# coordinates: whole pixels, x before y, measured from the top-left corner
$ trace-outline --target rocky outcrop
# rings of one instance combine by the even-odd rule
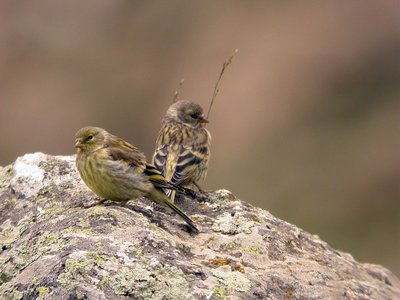
[[[222,190],[206,194],[197,201],[180,197],[179,204],[195,221],[200,229],[200,234],[190,233],[184,223],[170,212],[144,199],[132,200],[126,205],[111,204],[86,208],[81,206],[95,202],[96,197],[88,190],[79,177],[74,164],[74,156],[51,156],[40,153],[34,153],[18,158],[14,164],[0,169],[0,299],[126,299],[130,297],[137,299],[400,299],[400,282],[389,270],[377,265],[359,263],[350,255],[333,249],[317,237],[273,216],[267,212],[238,199],[228,191]]]

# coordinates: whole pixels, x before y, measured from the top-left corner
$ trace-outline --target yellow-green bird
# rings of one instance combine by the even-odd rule
[[[152,165],[148,163],[144,154],[131,144],[99,127],[83,127],[76,133],[75,146],[77,150],[76,166],[83,180],[90,189],[102,199],[99,203],[109,200],[118,201],[126,201],[143,196],[159,204],[167,206],[179,215],[194,231],[198,231],[192,220],[164,194],[163,189],[169,189],[173,188],[166,180],[160,172]]]
[[[202,192],[198,182],[205,179],[207,172],[210,154],[211,135],[204,125],[208,122],[200,105],[192,101],[182,100],[174,103],[169,107],[162,121],[162,126],[157,139],[155,152],[153,156],[153,164],[164,176],[172,185],[188,188],[195,186]],[[175,197],[175,191],[171,190],[167,191],[167,193],[173,201]]]

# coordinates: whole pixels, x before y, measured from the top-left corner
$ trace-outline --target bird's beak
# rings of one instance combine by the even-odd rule
[[[77,140],[75,144],[75,148],[80,149],[81,149],[85,146],[84,145],[81,141]]]
[[[204,116],[201,116],[198,120],[199,123],[209,123],[209,119],[208,121]]]

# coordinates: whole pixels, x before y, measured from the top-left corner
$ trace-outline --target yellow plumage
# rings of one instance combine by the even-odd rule
[[[146,161],[145,155],[132,145],[100,128],[96,127],[86,127],[79,130],[76,135],[76,141],[77,155],[76,164],[79,172],[83,180],[92,191],[102,198],[117,201],[126,201],[144,196],[155,202],[169,207],[185,220],[193,230],[198,231],[193,221],[162,192],[163,189],[169,189],[173,188],[165,179],[157,169]]]

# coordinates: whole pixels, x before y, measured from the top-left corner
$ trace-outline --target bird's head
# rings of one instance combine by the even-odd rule
[[[107,136],[109,135],[107,131],[101,128],[97,127],[83,127],[76,133],[75,138],[75,147],[78,153],[83,152],[89,152],[93,151],[106,144]]]
[[[210,122],[206,118],[204,114],[203,108],[198,104],[194,102],[186,100],[180,100],[171,105],[168,109],[165,116],[165,120],[169,121],[173,121],[181,123],[188,125],[192,127],[200,127],[204,126],[204,124]]]

